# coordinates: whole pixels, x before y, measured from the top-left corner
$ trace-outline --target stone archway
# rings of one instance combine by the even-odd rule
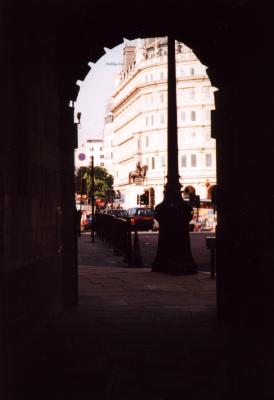
[[[26,266],[32,266],[34,260],[43,262],[46,249],[50,249],[48,256],[56,261],[59,273],[40,267],[48,275],[42,282],[61,282],[60,276],[66,276],[66,287],[60,284],[61,296],[57,292],[54,301],[46,299],[55,311],[60,310],[65,303],[74,303],[76,291],[75,264],[69,266],[73,237],[73,207],[70,199],[73,186],[73,152],[77,142],[72,109],[68,107],[70,100],[75,101],[79,90],[75,82],[83,80],[89,69],[88,63],[97,61],[102,55],[104,47],[111,48],[120,43],[125,31],[128,38],[147,37],[172,33],[180,41],[193,48],[197,56],[208,68],[207,72],[213,86],[220,89],[215,95],[216,111],[212,112],[212,136],[217,140],[218,208],[218,262],[220,266],[217,281],[219,314],[226,318],[245,314],[244,309],[253,298],[252,284],[246,285],[245,267],[237,271],[237,282],[235,282],[235,260],[241,260],[243,266],[248,264],[250,280],[255,275],[260,281],[261,293],[268,293],[269,304],[273,304],[274,300],[270,292],[262,289],[267,284],[263,277],[274,278],[274,272],[269,268],[273,255],[271,251],[265,253],[265,259],[260,258],[260,267],[255,261],[259,256],[258,242],[264,246],[273,239],[273,220],[266,215],[249,225],[251,217],[262,212],[259,202],[254,199],[254,181],[260,181],[267,189],[266,198],[274,199],[273,186],[268,184],[274,180],[271,146],[261,145],[271,141],[273,76],[265,73],[265,66],[262,62],[262,53],[267,52],[272,56],[273,25],[267,12],[261,9],[254,11],[243,3],[239,8],[202,4],[190,4],[162,9],[156,1],[149,2],[142,0],[131,5],[130,10],[119,0],[105,9],[99,2],[66,2],[62,0],[53,6],[37,5],[25,0],[24,7],[13,4],[1,6],[1,30],[0,44],[2,65],[1,108],[5,116],[2,121],[2,128],[5,133],[1,147],[2,195],[5,199],[4,217],[0,228],[4,238],[1,247],[2,272],[12,280],[21,271],[27,272]],[[55,186],[57,195],[42,203],[49,206],[60,201],[65,215],[64,253],[58,257],[54,254],[54,245],[50,246],[51,235],[31,235],[38,225],[36,218],[43,209],[39,208],[42,201],[37,202],[37,193],[50,193],[46,185]],[[9,215],[15,215],[19,203],[25,205],[25,215],[35,215],[35,222],[28,230],[21,220],[20,228],[27,243],[24,260],[14,260],[11,250],[15,238],[7,229]],[[27,249],[35,249],[32,239],[47,236],[47,245],[33,257],[26,253]],[[235,200],[239,192],[243,193],[243,200],[236,205]],[[242,216],[241,233],[235,215]],[[50,216],[55,216],[56,207],[47,209]],[[268,70],[274,65],[273,58],[268,57]],[[9,182],[20,182],[19,186],[13,189]],[[182,16],[195,13],[195,20]],[[257,276],[258,268],[264,270],[264,274]],[[252,18],[245,18],[250,11]]]

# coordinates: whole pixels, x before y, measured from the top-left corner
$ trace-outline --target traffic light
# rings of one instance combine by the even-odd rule
[[[149,193],[150,192],[146,191],[140,196],[140,204],[143,205],[149,205]]]
[[[147,191],[145,191],[144,195],[145,195],[144,199],[144,203],[145,205],[149,205],[149,192]]]

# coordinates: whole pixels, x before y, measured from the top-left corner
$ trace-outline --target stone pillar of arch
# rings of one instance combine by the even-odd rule
[[[274,250],[273,246],[274,236],[273,226],[274,222],[273,204],[274,198],[274,174],[271,140],[273,125],[271,107],[271,94],[265,87],[274,87],[273,77],[264,74],[259,49],[246,42],[237,53],[237,63],[234,59],[214,66],[222,73],[214,71],[219,91],[215,95],[216,111],[212,112],[212,135],[216,138],[218,202],[217,251],[217,294],[218,316],[225,321],[244,321],[249,324],[256,320],[258,324],[266,322],[274,310],[274,292],[272,288],[274,277]],[[265,189],[263,197],[256,192],[256,182],[260,182]],[[260,82],[256,81],[260,75]]]

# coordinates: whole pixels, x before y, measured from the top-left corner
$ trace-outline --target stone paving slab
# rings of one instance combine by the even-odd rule
[[[113,255],[111,250],[98,241],[91,245],[89,235],[83,235],[79,240],[79,263],[82,258],[82,252],[90,261],[90,265],[79,265],[79,305],[64,312],[62,316],[56,319],[38,336],[22,350],[22,358],[17,367],[21,372],[11,391],[12,400],[30,399],[119,400],[183,400],[226,400],[237,399],[238,387],[236,382],[232,391],[227,389],[231,380],[235,380],[232,369],[235,365],[230,355],[235,339],[228,343],[229,333],[216,322],[216,295],[215,282],[205,274],[200,273],[190,276],[173,276],[151,272],[149,268],[128,268],[121,264],[121,258]]]

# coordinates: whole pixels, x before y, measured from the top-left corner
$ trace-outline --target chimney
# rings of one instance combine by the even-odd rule
[[[123,72],[125,72],[128,68],[131,64],[132,65],[136,58],[136,54],[135,52],[136,46],[132,46],[126,45],[123,50]]]

